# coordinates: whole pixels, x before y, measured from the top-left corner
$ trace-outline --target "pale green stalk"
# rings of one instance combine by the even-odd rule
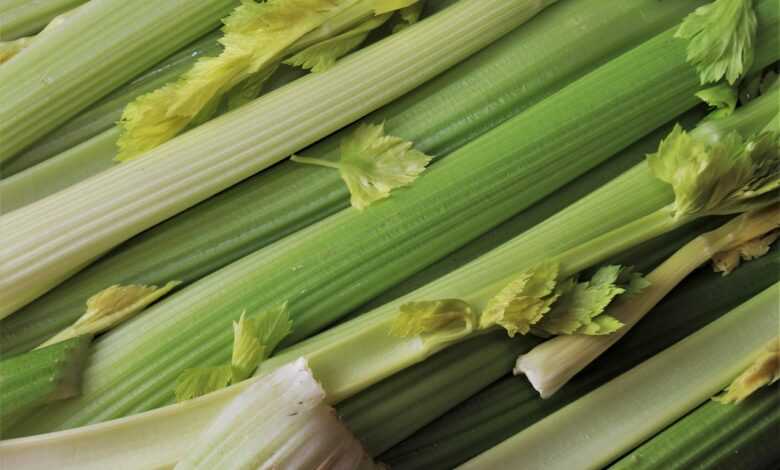
[[[68,19],[67,27],[56,28],[35,41],[22,54],[0,67],[0,102],[4,103],[0,111],[0,162],[4,162],[87,107],[183,46],[213,29],[235,4],[235,0],[203,0],[182,9],[181,2],[172,0],[132,2],[121,0],[100,0],[87,3]]]
[[[311,75],[190,132],[170,144],[156,148],[144,156],[67,189],[49,198],[0,218],[0,258],[7,271],[0,285],[0,319],[42,294],[106,251],[134,235],[269,166],[410,90],[475,52],[530,18],[553,1],[514,0],[509,2],[464,0],[425,21],[419,28],[409,28],[351,56],[327,73]],[[55,237],[43,227],[58,226]],[[29,237],[35,233],[39,235],[35,242]],[[452,29],[461,33],[451,38]]]
[[[777,326],[780,318],[777,306],[779,283],[771,287],[718,320],[578,400],[459,467],[463,469],[510,468],[519,461],[528,469],[567,470],[600,468],[662,429],[719,391],[751,362],[754,352],[777,334]]]

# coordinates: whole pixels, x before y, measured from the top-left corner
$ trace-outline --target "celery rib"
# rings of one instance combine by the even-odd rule
[[[658,6],[654,0],[643,0],[632,5],[608,6],[600,0],[574,0],[554,5],[529,23],[463,63],[368,117],[364,122],[385,122],[388,132],[412,141],[426,153],[442,156],[550,94],[576,75],[583,73],[648,36],[670,26],[699,2],[668,2]],[[255,176],[129,241],[1,323],[2,350],[7,353],[17,353],[38,344],[79,316],[86,298],[108,285],[133,283],[152,284],[174,279],[189,283],[245,255],[335,212],[347,206],[348,194],[337,174],[284,161],[278,166]],[[307,155],[333,159],[342,132],[307,151]],[[610,37],[595,47],[578,48],[575,60],[553,60],[569,54],[572,49],[599,36]],[[486,107],[482,105],[486,94],[498,96]],[[547,34],[557,29],[571,30],[570,34]],[[586,23],[593,28],[568,28],[573,25]],[[525,67],[515,67],[519,60]]]

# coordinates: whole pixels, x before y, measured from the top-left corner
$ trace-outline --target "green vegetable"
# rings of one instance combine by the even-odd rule
[[[288,300],[295,329],[289,341],[296,341],[334,321],[381,288],[440,257],[560,187],[695,102],[696,77],[684,61],[682,50],[668,31],[612,61],[444,159],[422,175],[415,184],[366,212],[347,210],[249,256],[181,292],[160,307],[167,311],[148,312],[101,341],[87,375],[84,395],[57,410],[46,410],[45,430],[104,420],[162,405],[172,398],[170,382],[183,368],[210,365],[226,356],[230,341],[222,332],[241,310],[258,310]],[[180,357],[170,347],[192,338],[196,332],[214,339],[209,345]],[[130,374],[147,384],[143,390],[125,390]],[[598,119],[608,131],[595,135],[583,123]],[[114,403],[113,394],[124,397],[123,405],[103,409],[101,403]],[[413,300],[432,300],[463,296],[463,290],[454,296],[420,297]],[[422,29],[422,23],[384,41]],[[380,228],[390,223],[394,227],[390,238]],[[604,89],[604,81],[619,83],[621,88]],[[567,145],[551,145],[552,138]],[[420,218],[420,207],[429,216]],[[425,20],[429,26],[436,15]],[[138,163],[154,161],[141,158]],[[153,359],[155,367],[146,367]]]
[[[76,337],[11,358],[0,361],[0,435],[4,435],[15,423],[40,406],[53,401],[69,398],[78,394],[81,381],[81,374],[87,358],[91,335]]]
[[[765,386],[771,385],[780,379],[780,338],[777,337],[772,339],[769,343],[762,348],[751,366],[732,381],[723,393],[713,398],[717,402],[725,404],[740,403],[751,396],[755,391]]]
[[[384,122],[387,132],[413,142],[423,152],[439,158],[554,92],[568,81],[653,33],[671,26],[698,2],[666,2],[659,4],[653,0],[608,5],[600,0],[571,0],[551,7],[530,23],[451,70],[368,117],[364,122]],[[0,323],[0,347],[6,353],[16,353],[34,347],[78,318],[88,297],[110,284],[158,284],[174,278],[188,284],[233,261],[347,206],[349,195],[338,175],[330,170],[284,162],[147,231],[111,252],[36,301]],[[351,128],[307,150],[307,155],[335,161],[339,139],[351,132]],[[523,218],[504,238],[529,225]],[[568,34],[547,34],[560,28]],[[546,215],[553,211],[542,210],[539,214]],[[514,66],[519,61],[524,67]]]
[[[17,85],[0,87],[0,101],[3,105],[0,115],[0,163],[5,162],[24,149],[95,102],[175,51],[214,28],[232,6],[234,0],[206,0],[183,9],[178,2],[127,2],[120,0],[88,2],[69,20],[67,27],[57,28],[39,38],[21,54],[0,67],[0,83]],[[88,33],[90,41],[83,40]]]
[[[765,257],[752,261],[726,278],[710,270],[700,270],[685,280],[682,285],[658,304],[648,316],[584,373],[575,376],[568,385],[549,399],[540,400],[537,393],[526,380],[510,375],[489,386],[490,380],[447,380],[445,374],[450,369],[435,365],[435,357],[417,366],[421,371],[414,386],[424,388],[429,380],[443,390],[457,389],[467,383],[471,387],[484,389],[380,456],[379,460],[399,469],[450,469],[503,441],[625,371],[689,335],[776,282],[780,258],[780,251],[776,250]],[[652,258],[668,249],[675,249],[701,231],[702,223],[695,223],[622,255],[612,262],[620,262],[641,259],[641,269],[647,269],[656,263]],[[386,423],[389,418],[373,420],[368,412],[354,427],[355,433],[369,443],[394,443],[393,432],[385,434],[380,423]],[[417,403],[426,403],[424,410],[437,405],[445,407],[455,401],[445,397],[440,405],[437,393],[413,395],[413,399],[396,408],[410,407]],[[378,401],[382,395],[368,390],[350,400],[370,402],[375,395]],[[395,376],[374,387],[392,391]],[[514,341],[531,347],[538,341],[529,336]],[[456,357],[465,346],[456,346],[443,353]],[[495,378],[509,372],[510,367],[505,363]],[[699,435],[687,434],[687,438],[701,442]],[[394,408],[386,411],[388,417],[398,412]],[[492,364],[491,359],[484,359],[482,367]],[[378,414],[386,409],[376,405]],[[706,223],[705,227],[711,226],[714,220]],[[422,407],[416,415],[422,414]],[[450,368],[457,369],[453,363]]]
[[[777,291],[780,285],[776,284],[716,321],[599,388],[459,467],[463,469],[506,468],[519,461],[530,468],[600,468],[676,420],[717,391],[732,377],[748,364],[754,351],[775,335],[778,322]]]
[[[609,467],[613,470],[629,470],[660,469],[679,470],[692,468],[712,470],[717,469],[749,468],[766,469],[774,468],[773,462],[777,457],[777,426],[780,421],[780,387],[775,385],[759,391],[743,403],[735,406],[726,406],[711,401],[702,405]]]
[[[14,246],[13,253],[2,252],[0,259],[12,274],[0,280],[0,319],[38,297],[111,248],[134,235],[269,166],[408,91],[463,59],[532,17],[552,1],[539,2],[528,0],[498,1],[496,7],[474,0],[463,0],[428,19],[417,28],[410,28],[360,51],[327,73],[312,75],[183,135],[173,143],[156,148],[141,159],[134,160],[58,193],[36,204],[2,215],[0,224],[15,228],[0,232],[0,246]],[[58,226],[58,236],[53,239],[45,235],[41,225],[45,219],[46,226]],[[355,83],[371,83],[370,87],[344,87],[345,80]],[[450,37],[453,28],[462,32],[455,38]],[[426,48],[437,49],[433,59]]]
[[[686,18],[677,32],[677,37],[689,39],[688,59],[698,70],[702,84],[719,81],[724,77],[730,85],[734,85],[742,75],[750,69],[754,58],[758,23],[754,6],[755,0],[715,0],[711,3],[698,8]]]

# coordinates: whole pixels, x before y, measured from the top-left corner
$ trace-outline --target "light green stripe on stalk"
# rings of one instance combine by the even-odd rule
[[[41,1],[27,0],[4,0],[0,5],[0,40],[5,41],[36,33],[45,27],[55,17],[86,2],[88,0],[45,0]]]
[[[531,22],[516,30],[468,60],[367,117],[363,122],[376,123],[384,121],[387,133],[415,142],[415,148],[435,156],[442,156],[548,96],[568,82],[644,39],[669,27],[700,1],[658,3],[654,0],[609,5],[600,0],[566,0],[547,9]],[[80,316],[87,297],[112,284],[158,284],[174,278],[189,283],[233,261],[347,206],[349,195],[337,172],[288,162],[283,162],[173,218],[154,227],[114,250],[53,290],[0,323],[0,346],[4,352],[18,352],[40,343]],[[339,140],[354,131],[349,127],[307,150],[305,155],[337,160]],[[429,2],[425,8],[440,9],[443,2]],[[578,52],[566,60],[557,60],[573,52]],[[530,223],[524,219],[518,226],[524,228]],[[518,232],[514,229],[505,239]]]
[[[71,427],[149,409],[171,400],[171,383],[182,368],[224,360],[229,353],[228,323],[245,308],[251,311],[288,299],[295,326],[292,340],[298,340],[327,325],[376,292],[378,286],[390,284],[447,253],[548,194],[696,102],[692,92],[699,86],[694,71],[685,64],[684,45],[673,38],[671,29],[591,73],[436,164],[412,186],[364,213],[346,210],[223,269],[160,304],[98,341],[91,366],[86,372],[85,392],[81,398],[43,412],[38,419],[29,420],[21,433]],[[494,266],[484,266],[486,284],[516,271],[517,262],[508,267],[502,259]],[[497,277],[494,269],[509,269]],[[615,87],[605,88],[603,83],[615,83]]]
[[[780,319],[777,303],[779,282],[718,320],[587,395],[530,427],[458,468],[462,469],[509,468],[521,458],[524,467],[531,469],[594,469],[602,467],[662,429],[719,391],[751,362],[756,351],[777,334],[777,326]]]
[[[139,95],[152,91],[173,80],[190,67],[200,57],[214,55],[220,51],[221,47],[216,40],[220,34],[215,32],[207,35],[156,65],[132,81],[117,89],[73,118],[38,140],[31,146],[4,163],[2,167],[2,178],[11,176],[70,149],[83,142],[113,127],[120,117],[125,105]]]
[[[41,295],[97,257],[125,240],[269,166],[414,88],[482,48],[532,17],[542,8],[553,1],[506,0],[462,0],[456,4],[410,28],[351,55],[326,73],[310,75],[186,133],[139,158],[109,170],[50,197],[0,218],[0,225],[14,230],[0,230],[0,246],[14,248],[0,248],[0,261],[11,274],[0,279],[0,317],[4,317]],[[58,227],[56,236],[45,232],[52,224]],[[34,233],[39,234],[36,241],[29,237]]]
[[[205,0],[190,4],[185,8],[181,2],[173,0],[151,1],[98,0],[87,3],[69,19],[68,27],[57,28],[35,42],[17,57],[0,67],[0,102],[4,103],[0,111],[0,162],[4,162],[96,101],[178,49],[216,27],[221,19],[236,4],[236,0]]]

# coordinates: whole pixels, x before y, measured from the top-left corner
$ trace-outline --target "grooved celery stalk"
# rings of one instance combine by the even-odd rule
[[[85,373],[85,391],[79,399],[46,410],[20,428],[20,434],[66,428],[146,410],[170,401],[173,380],[184,367],[222,362],[229,354],[229,322],[244,309],[252,311],[288,300],[294,324],[291,340],[298,340],[327,325],[381,288],[425,265],[533,203],[695,103],[691,93],[697,86],[697,77],[684,62],[684,51],[670,29],[615,59],[452,154],[421,177],[416,184],[366,212],[346,210],[243,259],[180,292],[99,340],[90,368]],[[608,90],[602,86],[606,81],[617,84]],[[426,217],[419,217],[422,206]]]
[[[269,166],[412,89],[489,44],[529,19],[555,0],[462,0],[454,5],[416,25],[351,55],[326,73],[309,75],[221,117],[194,129],[134,160],[109,170],[36,203],[0,217],[0,259],[8,273],[0,282],[0,319],[47,291],[111,248],[123,241]],[[57,226],[56,237],[45,228]],[[29,236],[39,234],[34,244]]]
[[[36,201],[114,166],[117,163],[113,160],[117,153],[116,144],[120,129],[112,127],[99,134],[53,157],[10,177],[0,181],[0,213],[6,213]],[[301,76],[298,70],[286,67],[278,71],[265,85],[264,90],[273,90]],[[80,135],[84,127],[75,128],[75,134]],[[172,278],[177,278],[178,273],[171,273]],[[106,118],[111,119],[111,111]],[[213,252],[210,256],[220,256]],[[89,111],[80,116],[89,115]],[[74,137],[66,133],[68,138]]]
[[[576,376],[563,390],[543,401],[525,379],[509,376],[491,385],[380,456],[380,460],[398,469],[449,469],[458,465],[515,434],[630,368],[706,325],[775,282],[780,264],[780,251],[775,250],[763,257],[745,264],[727,277],[708,269],[694,274],[669,296],[653,309],[653,313],[640,323],[598,361]],[[647,247],[654,251],[679,244],[681,236],[688,239],[692,230],[688,227],[671,239],[653,240]],[[435,400],[435,396],[427,397],[420,396],[417,401]],[[360,437],[362,428],[354,430]],[[626,260],[637,259],[631,254]]]
[[[80,336],[15,357],[0,361],[0,436],[17,421],[38,407],[48,402],[68,398],[78,393],[80,384],[81,372],[88,355],[88,349],[91,342],[91,336]]]
[[[98,0],[88,2],[70,18],[67,27],[58,28],[35,41],[22,54],[0,67],[0,100],[3,104],[0,115],[0,163],[4,162],[99,99],[180,48],[216,27],[221,19],[236,4],[235,0],[208,0],[196,2],[183,9],[181,2],[171,0],[126,2],[122,0]]]
[[[368,117],[365,122],[385,122],[386,132],[414,142],[417,149],[439,157],[509,118],[561,87],[566,82],[645,38],[670,26],[700,2],[665,2],[658,5],[655,0],[644,0],[610,5],[600,0],[570,0],[550,7],[529,23],[468,60]],[[110,284],[156,284],[175,278],[189,283],[292,232],[348,206],[348,193],[337,173],[330,170],[284,162],[139,235],[7,319],[0,323],[0,346],[5,352],[16,353],[40,343],[80,315],[86,298]],[[349,128],[305,151],[307,156],[337,159],[338,140],[353,129]],[[579,51],[570,58],[572,49]]]
[[[6,178],[64,152],[113,127],[120,117],[124,106],[138,96],[151,91],[173,80],[190,67],[199,57],[213,55],[222,48],[216,41],[217,33],[211,33],[196,41],[152,68],[130,82],[117,89],[62,125],[38,140],[31,146],[8,161],[4,162],[2,168],[2,176]],[[109,161],[114,156],[109,153],[105,160]],[[76,166],[76,163],[71,163],[69,167]]]
[[[173,461],[183,452],[200,429],[207,424],[234,395],[235,387],[208,396],[126,418],[51,434],[0,443],[0,458],[28,467],[34,463],[42,467],[48,465],[41,455],[49,456],[63,468],[73,464],[83,470],[86,462],[98,469],[105,463],[95,455],[127,455],[134,464],[154,466]],[[345,401],[342,411],[371,450],[377,452],[390,442],[414,429],[417,423],[432,419],[454,403],[442,401],[413,413],[412,423],[406,421],[390,428],[391,433],[370,433],[364,429],[376,415],[357,414],[365,400],[375,400],[400,387],[395,385],[417,380],[420,374],[431,376],[432,385],[423,385],[398,397],[396,402],[402,403],[449,380],[459,381],[465,373],[469,375],[468,383],[446,388],[447,397],[456,402],[509,371],[517,353],[526,349],[525,342],[512,340],[502,333],[493,332],[437,354],[430,360],[401,372],[366,393],[369,398],[356,398],[354,404]],[[668,189],[645,172],[634,170],[547,222],[523,235],[511,250],[500,250],[497,257],[486,256],[485,267],[512,256],[502,272],[513,272],[519,260],[533,262],[547,244],[566,246],[584,241],[600,228],[582,231],[574,228],[596,215],[605,220],[605,225],[624,223],[647,212],[671,199]],[[386,355],[387,349],[382,341],[362,342],[373,346],[359,354],[343,349],[352,347],[349,332],[334,339],[331,331],[323,340],[311,339],[312,343],[320,343],[320,359],[314,362],[327,365],[321,358],[330,345],[333,367],[318,370],[318,378],[326,377],[330,394],[345,395],[344,389],[356,390],[355,383],[366,385],[390,373],[373,358]],[[640,159],[667,132],[657,133],[645,138],[651,142],[637,145],[601,166],[596,173],[590,172],[568,186],[567,196],[574,200],[586,193],[588,188],[599,187],[607,173],[619,173],[621,168]],[[462,271],[428,289],[445,289],[452,283],[455,292],[474,283],[466,271]],[[633,189],[636,200],[614,204],[615,194],[624,194]],[[366,363],[358,367],[354,359],[349,369],[339,368],[344,354]],[[534,209],[547,213],[554,212],[547,202]],[[365,334],[365,329],[357,327],[358,337]],[[40,445],[46,445],[46,452],[40,452]],[[526,217],[522,213],[513,224]],[[295,357],[296,347],[288,357]],[[392,365],[393,361],[385,361],[381,364]],[[438,371],[434,379],[431,368]],[[354,369],[359,372],[343,374]],[[533,224],[533,217],[525,225]],[[378,412],[392,411],[384,408]]]
[[[18,0],[4,0],[0,7],[0,40],[4,41],[13,39],[38,32],[44,27],[55,17],[84,3],[87,0],[52,0],[40,1]]]
[[[773,460],[777,458],[777,432],[780,425],[780,385],[776,384],[758,391],[739,405],[726,405],[712,401],[708,401],[609,467],[615,470],[632,469],[667,469],[671,470],[693,468],[701,469],[770,468]]]
[[[525,467],[531,469],[564,469],[599,468],[659,431],[714,394],[749,364],[755,351],[776,335],[780,313],[777,308],[778,282],[714,322],[583,397],[459,467],[464,469],[507,468],[521,456]]]

